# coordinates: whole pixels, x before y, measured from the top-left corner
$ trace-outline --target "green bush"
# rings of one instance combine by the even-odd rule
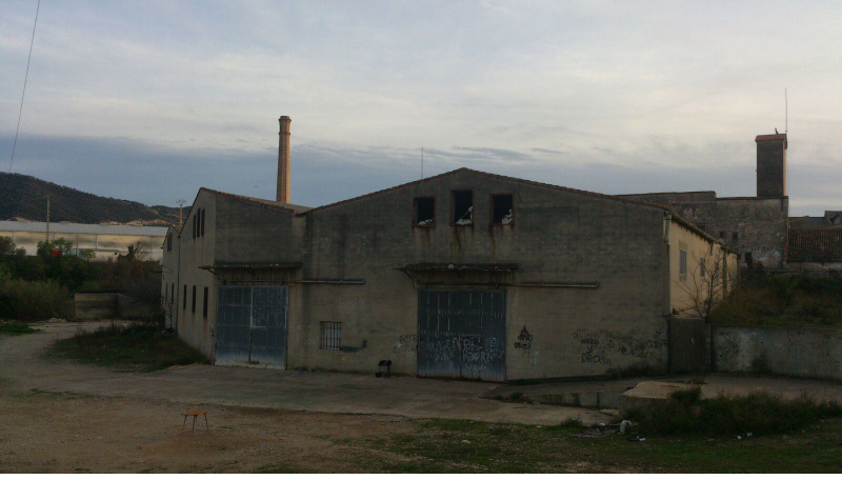
[[[0,318],[4,318],[25,321],[45,320],[56,317],[66,319],[73,317],[74,307],[73,301],[66,288],[61,287],[55,283],[46,281],[5,280],[0,283]]]
[[[196,363],[209,363],[208,359],[202,354],[186,344],[174,334],[165,334],[161,325],[140,322],[128,324],[114,324],[91,331],[80,331],[73,337],[57,341],[52,345],[51,353],[58,357],[75,359],[84,362],[103,366],[140,371],[154,371],[177,365],[186,365]]]
[[[715,398],[703,399],[699,386],[691,389],[675,391],[666,402],[658,404],[648,409],[631,412],[630,418],[639,422],[641,433],[655,434],[739,435],[749,433],[756,435],[792,432],[822,419],[842,416],[842,405],[834,402],[816,400],[805,395],[793,400],[786,400],[779,396],[763,392],[753,392],[745,396],[727,396],[721,394]]]
[[[710,319],[712,323],[725,324],[820,326],[842,326],[842,279],[831,277],[815,277],[803,275],[785,275],[767,276],[755,275],[742,281],[738,289],[712,311]]]

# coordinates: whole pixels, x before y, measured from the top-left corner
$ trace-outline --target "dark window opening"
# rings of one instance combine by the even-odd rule
[[[204,287],[203,292],[203,317],[206,318],[208,317],[208,294],[209,290],[208,287]]]
[[[201,221],[200,236],[204,238],[205,232],[205,209],[201,209]]]
[[[453,191],[453,201],[454,213],[453,217],[455,225],[473,225],[473,198],[472,191]]]
[[[187,287],[186,283],[183,287],[183,310],[186,310],[187,304]]]
[[[724,231],[720,231],[719,234],[719,238],[724,240],[726,237],[726,232]]]
[[[739,237],[738,232],[733,232],[732,235],[732,239],[733,241],[737,241]]]
[[[503,195],[492,195],[492,223],[505,225],[513,223],[513,196],[509,194]]]
[[[342,322],[320,322],[320,348],[324,350],[340,350],[341,346],[342,326]]]
[[[192,288],[192,304],[191,311],[194,315],[195,314],[196,310],[196,308],[197,286],[196,288],[195,284]]]
[[[197,217],[198,216],[194,215],[192,221],[192,237],[194,240],[197,236]]]
[[[167,251],[171,251],[172,249],[172,235],[171,233],[167,235]]]
[[[745,262],[748,267],[752,267],[753,265],[753,261],[751,252],[746,252],[744,255]]]
[[[435,226],[435,203],[434,198],[415,198],[414,224],[417,226]]]
[[[175,284],[171,284],[171,301],[174,302],[175,300],[174,294],[174,290]]]

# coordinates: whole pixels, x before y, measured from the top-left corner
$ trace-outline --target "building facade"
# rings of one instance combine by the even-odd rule
[[[418,376],[504,381],[520,379],[601,376],[630,369],[666,372],[668,363],[666,316],[692,308],[692,293],[710,268],[721,268],[724,279],[736,272],[736,256],[713,237],[666,206],[462,169],[316,209],[201,189],[181,231],[171,230],[172,246],[164,249],[162,298],[174,307],[169,321],[182,338],[222,365],[315,369],[371,373],[388,361],[393,372]]]
[[[38,243],[48,239],[53,241],[61,238],[71,242],[73,254],[85,251],[93,252],[96,260],[116,259],[119,255],[126,255],[132,250],[140,249],[141,254],[151,260],[162,260],[162,247],[167,227],[99,224],[84,224],[68,222],[51,222],[48,227],[47,222],[21,221],[0,221],[0,236],[11,238],[18,248],[23,248],[28,256],[36,255]]]
[[[760,267],[772,270],[780,270],[786,268],[788,235],[789,199],[787,195],[786,164],[787,134],[758,135],[755,140],[757,147],[757,195],[753,197],[718,197],[715,191],[674,192],[622,195],[623,198],[641,200],[670,205],[684,217],[737,252],[743,267]]]

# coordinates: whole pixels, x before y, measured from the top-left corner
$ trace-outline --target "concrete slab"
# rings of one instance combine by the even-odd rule
[[[569,419],[578,419],[588,424],[610,421],[611,417],[592,410],[580,408],[508,403],[480,398],[499,385],[486,383],[435,380],[410,377],[376,378],[372,375],[361,375],[338,373],[289,371],[195,365],[151,373],[125,373],[69,361],[48,360],[41,357],[51,342],[71,336],[81,324],[39,325],[43,333],[13,337],[0,338],[0,379],[7,379],[12,382],[0,382],[0,388],[16,388],[115,397],[157,399],[201,405],[224,405],[330,413],[381,414],[420,418],[462,419],[495,422],[553,425]],[[87,329],[103,326],[103,322],[88,322],[80,326]]]

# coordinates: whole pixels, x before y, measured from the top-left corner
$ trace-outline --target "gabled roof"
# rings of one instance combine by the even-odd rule
[[[304,215],[372,197],[394,191],[403,188],[447,177],[460,173],[469,173],[507,181],[550,189],[563,192],[589,196],[596,198],[628,204],[657,209],[670,213],[672,219],[702,237],[727,249],[727,246],[691,222],[685,219],[670,206],[641,200],[624,198],[620,196],[610,195],[528,180],[469,169],[464,167],[449,172],[403,184],[338,202],[310,209],[298,215]]]
[[[356,197],[310,209],[305,214],[330,208],[394,191],[403,188],[431,181],[460,173],[469,173],[484,176],[501,180],[508,181],[556,190],[575,194],[584,195],[630,204],[656,208],[663,210],[671,210],[668,206],[645,201],[622,198],[618,196],[609,195],[550,184],[479,171],[463,167],[452,171],[423,179],[410,182]]]
[[[290,211],[294,214],[300,214],[308,211],[312,209],[311,207],[274,201],[265,199],[223,192],[203,187],[199,191],[204,190],[212,194],[261,205]]]

